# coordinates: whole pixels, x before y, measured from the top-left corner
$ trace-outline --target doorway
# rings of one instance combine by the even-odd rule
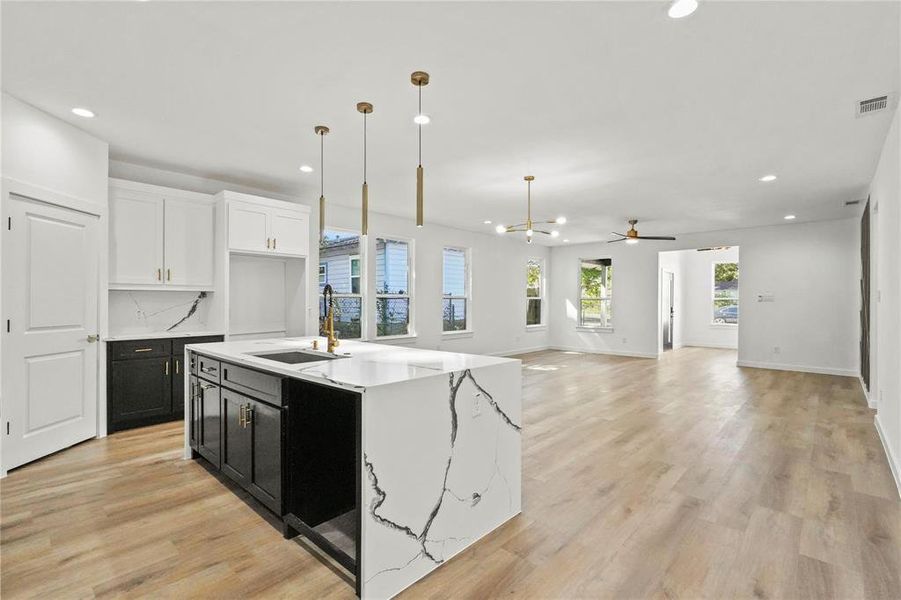
[[[663,350],[665,351],[673,349],[675,309],[674,301],[675,293],[675,278],[674,273],[667,271],[662,271],[662,277],[661,288],[662,292],[661,313],[661,323],[663,335]]]
[[[10,193],[6,205],[2,246],[3,275],[2,302],[7,333],[3,337],[2,357],[3,387],[3,472],[96,436],[98,401],[97,386],[98,352],[99,249],[100,233],[98,216],[38,201]]]

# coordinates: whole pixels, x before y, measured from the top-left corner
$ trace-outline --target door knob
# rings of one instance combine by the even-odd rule
[[[94,343],[98,341],[99,341],[99,335],[93,334],[95,335],[88,335],[86,340],[90,343]]]

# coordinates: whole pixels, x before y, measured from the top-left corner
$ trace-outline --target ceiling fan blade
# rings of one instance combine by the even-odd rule
[[[626,240],[627,239],[626,237],[622,237],[622,238],[614,240],[610,240],[606,243],[611,243],[622,242]]]
[[[666,240],[673,241],[677,238],[670,236],[638,236],[638,239],[649,240]]]
[[[610,232],[614,235],[617,235],[622,237],[624,238],[628,237],[624,234],[623,234],[615,232]]]

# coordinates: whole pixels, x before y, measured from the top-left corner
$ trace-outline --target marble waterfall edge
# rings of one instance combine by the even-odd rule
[[[521,512],[521,366],[518,360],[503,364],[483,367],[367,390],[363,407],[363,422],[362,539],[362,596],[366,598],[390,598],[511,518]]]

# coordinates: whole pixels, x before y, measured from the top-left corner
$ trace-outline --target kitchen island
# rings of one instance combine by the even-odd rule
[[[521,368],[520,360],[344,341],[333,354],[313,349],[314,341],[324,349],[325,338],[303,338],[198,344],[186,346],[186,384],[191,391],[186,402],[185,457],[203,459],[246,489],[281,520],[286,538],[300,533],[333,557],[355,577],[358,596],[365,598],[392,597],[521,511]]]

